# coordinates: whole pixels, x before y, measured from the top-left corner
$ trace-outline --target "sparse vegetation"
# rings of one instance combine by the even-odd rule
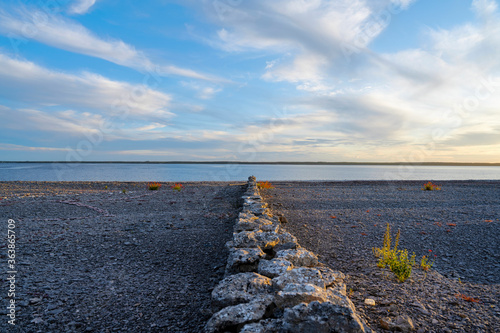
[[[439,185],[433,184],[433,183],[429,181],[428,183],[424,184],[422,190],[430,191],[437,190],[441,190],[441,187],[437,186]]]
[[[174,186],[173,184],[172,189],[177,191],[179,192],[185,187],[182,184],[178,183],[174,184]]]
[[[270,182],[266,181],[264,182],[258,182],[257,184],[258,188],[263,189],[273,189],[274,187]]]
[[[404,282],[411,274],[412,268],[415,264],[415,254],[413,253],[411,257],[408,256],[408,252],[406,249],[402,250],[398,250],[400,235],[400,230],[398,230],[393,248],[391,249],[392,245],[389,222],[384,235],[383,248],[374,248],[372,249],[375,256],[380,258],[377,264],[378,267],[383,268],[387,266],[395,275],[400,282]]]
[[[151,190],[159,190],[159,189],[161,186],[161,184],[157,182],[149,182],[148,185],[148,189]]]

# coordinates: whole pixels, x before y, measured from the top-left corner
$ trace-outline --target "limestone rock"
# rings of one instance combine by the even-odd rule
[[[257,241],[257,246],[264,250],[271,249],[275,246],[280,242],[280,238],[278,234],[270,232],[266,232],[258,231],[260,232],[255,232],[254,238],[255,237]]]
[[[257,240],[255,236],[255,232],[245,231],[244,231],[237,233],[233,234],[233,243],[234,247],[239,248],[253,248],[257,247]]]
[[[322,266],[318,266],[320,267],[316,267],[321,273],[323,278],[325,281],[325,286],[328,287],[333,286],[331,285],[342,283],[345,278],[345,276],[342,272],[333,270],[328,267]]]
[[[258,220],[263,222],[260,226],[260,230],[266,232],[279,233],[280,231],[280,226],[278,223],[274,223],[269,220],[269,219],[262,218]],[[281,236],[280,238],[280,243],[281,241]]]
[[[286,250],[281,250],[276,253],[276,258],[282,258],[291,262],[295,266],[305,266],[312,267],[318,265],[318,260],[317,256],[313,253],[309,251],[302,248]]]
[[[312,284],[324,290],[325,288],[325,282],[319,270],[313,268],[299,267],[288,271],[281,275],[272,279],[273,288],[277,290],[281,290],[285,288],[288,284]]]
[[[241,248],[237,249],[233,248],[230,251],[226,268],[226,273],[235,272],[247,272],[256,271],[258,266],[259,260],[265,257],[265,253],[259,248]]]
[[[239,233],[243,231],[258,231],[260,230],[262,225],[257,217],[253,218],[247,219],[239,219],[234,228],[234,233]]]
[[[234,330],[237,326],[257,321],[263,318],[269,305],[273,302],[273,297],[265,297],[263,298],[256,299],[249,303],[245,303],[227,307],[214,314],[205,326],[204,331],[208,333],[222,332]]]
[[[325,290],[315,285],[311,284],[298,284],[292,283],[286,285],[281,291],[277,292],[276,297],[276,306],[281,309],[288,307],[292,307],[298,304],[303,303],[309,303],[315,301],[325,302],[327,300],[328,296]]]
[[[343,333],[365,333],[372,332],[370,328],[358,317],[353,308],[341,306],[328,302],[321,303],[314,301],[308,304],[300,304],[292,308],[285,309],[284,314],[282,332],[295,333],[305,332],[324,333],[334,332]]]
[[[215,307],[221,308],[242,303],[246,303],[251,301],[255,298],[264,294],[265,295],[269,294],[271,290],[271,280],[267,277],[254,273],[239,273],[225,278],[216,286],[212,292],[212,300]]]
[[[276,277],[283,274],[288,271],[292,270],[293,266],[289,261],[279,258],[270,260],[260,260],[258,266],[257,270],[259,274],[272,278]]]

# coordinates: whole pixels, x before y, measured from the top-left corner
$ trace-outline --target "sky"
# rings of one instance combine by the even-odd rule
[[[0,4],[0,161],[258,161],[394,162],[500,162],[500,10],[495,0],[251,0],[147,0],[46,0],[34,1],[2,0]]]

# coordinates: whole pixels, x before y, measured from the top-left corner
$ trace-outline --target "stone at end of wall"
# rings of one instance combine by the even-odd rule
[[[258,266],[257,270],[259,274],[272,278],[279,276],[290,270],[292,270],[293,266],[290,262],[284,259],[280,258],[269,260],[260,260]]]
[[[204,332],[209,333],[232,331],[237,327],[244,324],[258,321],[264,317],[268,308],[273,302],[273,298],[269,296],[265,296],[254,300],[249,303],[245,303],[227,307],[214,314],[204,328]]]
[[[212,292],[212,298],[214,307],[218,308],[222,308],[243,303],[247,303],[260,296],[270,293],[271,289],[271,279],[267,277],[254,273],[239,273],[225,278],[216,286]]]
[[[327,301],[329,296],[326,290],[315,285],[311,284],[289,283],[280,291],[276,293],[275,302],[276,306],[280,309],[292,307],[297,305],[301,303],[305,303],[307,304],[314,301],[318,301],[323,302]]]
[[[286,271],[281,275],[272,279],[272,285],[275,290],[282,290],[289,284],[312,284],[324,290],[325,288],[325,282],[320,271],[314,268],[299,267],[291,270]]]
[[[297,248],[299,249],[281,250],[276,253],[276,258],[282,258],[291,262],[295,266],[304,266],[313,267],[318,265],[318,260],[317,256],[313,253],[309,251],[302,248]]]
[[[258,266],[259,260],[265,257],[265,253],[259,248],[231,248],[226,268],[226,274],[236,273],[243,272],[249,272],[256,271]]]
[[[332,332],[345,333],[365,333],[372,332],[371,329],[364,324],[355,313],[353,308],[334,304],[330,302],[325,302],[321,303],[316,301],[306,304],[302,303],[292,308],[285,309],[284,314],[282,332],[295,333],[309,332],[322,333]]]

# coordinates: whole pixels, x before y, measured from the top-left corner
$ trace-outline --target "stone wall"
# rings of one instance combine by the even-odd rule
[[[230,252],[227,264],[225,277],[212,292],[212,300],[215,313],[205,326],[205,332],[243,332],[247,333],[296,332],[372,332],[357,315],[353,304],[346,295],[346,287],[343,281],[345,274],[333,270],[320,263],[316,255],[300,246],[294,236],[284,231],[281,225],[286,220],[282,217],[273,216],[260,195],[255,177],[249,177],[247,189],[243,196],[243,208],[234,227],[233,240],[226,244]]]

